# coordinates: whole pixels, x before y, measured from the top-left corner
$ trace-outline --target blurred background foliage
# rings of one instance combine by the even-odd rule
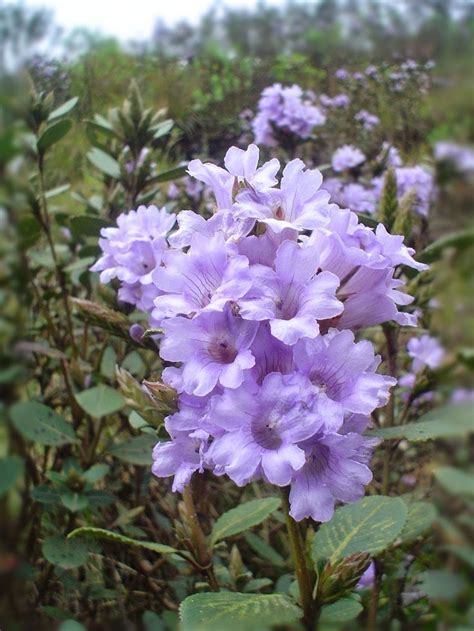
[[[396,99],[382,84],[372,93],[353,92],[355,103],[375,106],[381,121],[377,134],[366,138],[367,147],[383,138],[395,143],[407,162],[424,159],[438,140],[474,144],[474,3],[451,0],[391,2],[324,0],[312,3],[289,3],[276,7],[259,3],[254,10],[233,9],[211,10],[197,25],[157,23],[152,40],[127,44],[81,29],[64,36],[49,12],[12,4],[0,5],[0,389],[1,393],[0,452],[0,621],[4,629],[43,628],[81,629],[62,622],[70,617],[82,621],[88,629],[143,628],[152,631],[176,628],[177,604],[196,587],[197,570],[178,554],[162,559],[136,542],[188,543],[186,511],[166,481],[150,481],[150,451],[169,408],[162,392],[144,394],[140,381],[158,379],[162,365],[147,338],[133,339],[128,333],[131,323],[146,326],[141,315],[116,300],[114,289],[101,287],[88,269],[99,253],[98,233],[121,213],[144,202],[179,210],[179,201],[168,197],[169,185],[183,176],[186,162],[195,157],[220,163],[228,147],[252,141],[246,110],[254,112],[262,89],[275,82],[297,84],[316,93],[336,93],[335,71],[343,65],[357,72],[372,63],[389,68],[407,59],[435,63],[431,90],[424,97],[414,88]],[[420,285],[420,304],[435,299],[440,306],[423,323],[441,337],[453,360],[443,371],[426,379],[448,395],[455,385],[471,388],[474,344],[472,240],[462,241],[435,254],[430,278]],[[452,478],[430,489],[432,447],[406,448],[391,481],[398,493],[409,493],[419,483],[438,506],[441,553],[434,540],[416,547],[407,571],[448,563],[450,575],[425,577],[425,593],[442,591],[456,573],[472,573],[472,488],[466,480],[458,496]],[[217,565],[221,585],[258,592],[273,582],[285,593],[290,584],[280,512],[257,531],[219,547]],[[429,221],[429,242],[472,227],[472,181],[442,168],[436,170],[439,193]],[[439,619],[446,628],[470,629],[474,618],[468,592],[454,589],[451,601],[436,597],[408,614],[417,629],[434,629]],[[198,509],[208,527],[225,510],[261,494],[260,488],[242,491],[226,481],[209,479]],[[110,528],[135,541],[131,546],[108,548],[114,543],[70,543],[64,535],[84,523]],[[460,442],[436,444],[438,462],[466,467],[473,444]],[[343,121],[331,132],[340,144],[354,133],[351,122]],[[398,549],[393,555],[393,589],[406,560]],[[310,145],[296,151],[305,158],[316,158]],[[291,157],[280,147],[271,152],[284,160]],[[382,610],[381,625],[387,625],[390,612]],[[373,465],[380,474],[381,459]]]

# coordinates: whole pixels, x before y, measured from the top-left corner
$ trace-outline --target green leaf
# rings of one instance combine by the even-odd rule
[[[450,466],[443,466],[435,470],[434,474],[441,486],[449,493],[456,495],[458,495],[474,497],[474,475]]]
[[[474,416],[471,403],[467,402],[463,403],[446,405],[421,416],[418,422],[399,426],[374,430],[367,432],[367,436],[375,436],[386,440],[395,439],[404,439],[412,441],[423,441],[432,439],[445,438],[460,436],[474,432]]]
[[[86,627],[80,623],[74,620],[70,619],[68,619],[63,622],[59,627],[58,631],[87,631]]]
[[[86,237],[98,237],[102,228],[110,226],[109,222],[103,219],[93,215],[84,214],[77,216],[71,217],[70,222],[70,228],[73,235],[76,239]]]
[[[331,521],[322,524],[313,541],[312,554],[315,565],[320,559],[325,559],[331,563],[357,552],[365,552],[376,554],[387,548],[400,534],[407,518],[407,508],[402,499],[382,496],[371,496],[363,499],[353,504],[346,505],[337,509]]]
[[[362,605],[354,599],[349,597],[347,598],[343,598],[329,605],[324,605],[321,609],[320,624],[329,624],[339,622],[344,622],[355,619],[363,609]]]
[[[94,166],[107,175],[115,179],[120,179],[120,165],[114,158],[102,150],[97,148],[94,148],[87,153],[87,158]]]
[[[173,127],[174,123],[173,119],[168,119],[163,121],[156,125],[153,137],[155,141],[156,140],[169,133]]]
[[[46,485],[38,485],[31,490],[31,495],[32,499],[39,503],[48,504],[56,504],[60,502],[60,497],[59,493]]]
[[[441,238],[428,246],[418,255],[417,259],[422,262],[427,263],[432,263],[440,258],[445,250],[452,247],[455,248],[460,249],[474,244],[474,230],[470,229],[465,231],[456,232]]]
[[[109,450],[109,453],[121,460],[131,464],[146,466],[150,466],[152,463],[152,454],[153,448],[159,440],[153,435],[144,434],[133,438],[129,441],[115,446]]]
[[[146,541],[137,540],[124,536],[119,533],[99,528],[89,527],[81,527],[68,534],[68,540],[73,540],[77,537],[109,540],[120,544],[143,548],[161,554],[175,553],[176,549],[170,546],[162,544]]]
[[[62,503],[66,508],[72,512],[78,512],[83,510],[88,507],[89,501],[86,495],[73,491],[68,491],[60,494],[60,499]]]
[[[408,513],[406,522],[400,535],[403,543],[414,540],[421,535],[431,527],[437,515],[434,505],[428,502],[422,501],[418,501],[407,504]]]
[[[149,184],[153,184],[165,182],[178,179],[186,175],[187,166],[180,166],[161,173],[151,178],[148,182]]]
[[[94,483],[98,481],[104,477],[109,471],[109,466],[105,464],[95,464],[82,474],[82,478],[86,480],[86,481],[90,483]]]
[[[53,119],[59,118],[69,113],[75,107],[79,100],[79,97],[73,97],[57,108],[51,112],[48,117],[48,121],[55,120]]]
[[[122,409],[126,403],[124,397],[116,390],[103,384],[86,390],[76,395],[76,400],[82,409],[91,416],[98,418],[115,413]]]
[[[70,184],[63,184],[65,185],[61,185],[49,190],[45,193],[45,197],[48,199],[54,198],[54,197],[62,194],[68,191],[70,187]]]
[[[372,216],[361,213],[357,213],[358,218],[361,223],[371,228],[376,228],[379,224],[379,222],[375,219]]]
[[[0,460],[0,498],[7,494],[15,485],[18,479],[23,475],[24,469],[24,462],[19,456],[9,456]]]
[[[49,125],[41,134],[37,141],[37,148],[39,153],[43,153],[52,146],[61,140],[70,130],[72,126],[72,121],[68,119],[63,119]]]
[[[420,575],[421,583],[417,586],[432,600],[451,601],[458,597],[464,590],[465,586],[465,582],[459,575],[447,570],[428,570]]]
[[[470,547],[453,544],[450,544],[443,547],[452,554],[453,554],[466,563],[472,568],[474,569],[474,549]]]
[[[224,630],[229,631],[258,631],[269,628],[274,625],[287,625],[298,622],[302,615],[302,611],[287,597],[281,594],[261,595],[226,592],[218,593],[203,593],[190,596],[183,601],[180,606],[180,616],[182,623],[182,631],[220,631]]]
[[[70,569],[78,567],[86,563],[89,550],[86,544],[79,539],[72,540],[60,535],[50,537],[46,538],[42,546],[42,551],[44,556],[47,561],[64,569]]]
[[[10,408],[10,417],[14,426],[21,435],[33,441],[42,445],[57,446],[72,443],[76,441],[76,435],[71,425],[65,420],[48,407],[38,402],[30,401],[17,403]]]
[[[268,561],[278,567],[285,567],[286,563],[284,558],[272,547],[266,543],[263,539],[251,532],[250,532],[245,535],[245,539],[248,544],[260,558]]]
[[[210,537],[210,547],[214,546],[219,540],[235,535],[256,525],[262,522],[273,512],[278,509],[281,503],[280,498],[270,497],[268,498],[258,499],[247,502],[235,508],[228,511],[218,518],[213,527]]]

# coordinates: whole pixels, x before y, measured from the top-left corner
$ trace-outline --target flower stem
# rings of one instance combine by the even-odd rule
[[[205,535],[202,529],[196,509],[193,496],[192,485],[193,479],[183,490],[183,499],[186,511],[187,523],[190,533],[196,559],[201,569],[206,575],[208,579],[209,585],[212,591],[219,591],[219,586],[216,578],[214,572],[211,555],[208,549]]]
[[[299,524],[290,516],[289,493],[287,488],[282,488],[283,508],[285,515],[292,556],[299,588],[301,601],[304,613],[303,619],[307,630],[312,631],[315,622],[314,609],[314,604],[312,592],[312,582],[310,573],[307,566],[305,549]]]

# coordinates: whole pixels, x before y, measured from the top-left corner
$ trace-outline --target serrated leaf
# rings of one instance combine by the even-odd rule
[[[407,505],[408,512],[406,522],[401,532],[400,537],[403,543],[414,540],[428,530],[432,525],[436,518],[437,514],[436,510],[433,504],[423,501],[419,501],[415,502],[412,502]]]
[[[136,540],[118,533],[99,528],[89,527],[83,527],[74,530],[68,534],[68,540],[73,540],[77,537],[109,540],[121,544],[144,548],[160,554],[166,554],[175,553],[176,549],[167,545],[146,541]]]
[[[72,126],[72,121],[68,119],[63,119],[49,125],[49,126],[44,129],[37,141],[37,148],[39,153],[43,153],[52,146],[61,140],[70,130]]]
[[[155,435],[142,434],[144,435],[137,436],[126,442],[112,447],[109,451],[110,454],[123,461],[133,464],[145,466],[150,466],[152,463],[152,455],[153,447],[157,444],[158,440]]]
[[[210,547],[214,546],[218,541],[227,537],[235,535],[256,525],[262,522],[273,512],[278,509],[281,503],[280,498],[270,497],[261,499],[252,500],[241,505],[224,513],[215,523],[210,536]]]
[[[51,112],[48,117],[48,121],[50,121],[65,115],[69,113],[75,107],[79,100],[79,97],[73,97]]]
[[[436,478],[442,487],[449,493],[458,495],[474,497],[474,475],[450,466],[444,466],[436,469],[434,473]]]
[[[339,622],[344,622],[355,619],[363,609],[362,605],[352,598],[343,598],[329,605],[324,605],[321,609],[320,624],[329,624]]]
[[[86,544],[79,539],[73,540],[67,538],[59,535],[46,538],[42,546],[42,551],[44,556],[47,561],[64,569],[70,569],[78,567],[84,564],[87,560],[89,550]]]
[[[123,408],[126,403],[124,397],[116,390],[108,386],[101,384],[101,385],[91,388],[80,393],[75,396],[77,402],[83,410],[91,416],[98,418],[117,412]]]
[[[418,422],[399,426],[374,430],[367,432],[367,436],[375,436],[386,440],[395,439],[405,439],[411,441],[422,441],[441,438],[446,438],[465,435],[474,432],[474,416],[471,403],[466,402],[457,404],[447,405],[432,411],[420,417]]]
[[[31,401],[17,403],[10,408],[10,417],[14,426],[20,434],[29,439],[42,445],[59,446],[77,441],[76,440],[76,435],[71,425],[65,420],[48,407],[38,402]]]
[[[0,498],[9,492],[15,485],[18,479],[23,475],[24,469],[24,462],[19,456],[9,456],[0,460]]]
[[[407,508],[404,502],[399,498],[380,496],[370,496],[363,499],[353,504],[346,505],[337,509],[331,521],[322,524],[313,540],[312,555],[315,564],[322,559],[326,559],[332,563],[338,560],[357,552],[367,552],[371,554],[376,554],[387,548],[400,534],[407,518]]]
[[[115,179],[120,179],[120,166],[117,160],[102,150],[95,147],[87,153],[88,160],[98,169],[107,175]]]
[[[180,604],[180,616],[182,623],[182,631],[223,631],[243,631],[269,629],[275,624],[284,625],[295,623],[302,617],[302,611],[289,598],[281,594],[261,595],[226,592],[196,594],[188,597]]]

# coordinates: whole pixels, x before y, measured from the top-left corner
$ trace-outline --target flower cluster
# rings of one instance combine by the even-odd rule
[[[349,145],[344,145],[337,149],[333,154],[331,163],[332,167],[335,172],[340,172],[357,167],[364,162],[366,158],[362,151],[356,147]]]
[[[400,264],[420,270],[426,267],[414,261],[402,238],[390,235],[381,224],[375,231],[359,223],[356,214],[330,203],[318,170],[308,170],[299,158],[287,164],[278,182],[279,162],[274,159],[258,168],[259,149],[251,144],[246,151],[233,147],[225,155],[225,169],[196,160],[189,164],[189,173],[212,189],[216,202],[214,215],[208,220],[188,210],[177,214],[178,229],[165,237],[175,218],[156,217],[161,230],[143,229],[141,216],[134,212],[119,219],[119,229],[108,229],[100,243],[105,253],[95,268],[102,270],[104,281],[116,276],[124,282],[130,282],[122,267],[129,265],[135,270],[136,260],[120,258],[121,250],[142,252],[136,238],[124,238],[124,226],[159,244],[150,278],[132,273],[131,282],[153,287],[156,293],[149,313],[162,329],[160,356],[167,363],[162,380],[177,391],[178,411],[166,418],[165,425],[172,440],[158,443],[153,452],[153,473],[159,477],[174,476],[173,489],[180,492],[195,472],[210,470],[217,475],[227,475],[239,486],[260,479],[278,486],[290,486],[291,515],[298,520],[308,516],[323,522],[331,518],[336,501],[349,502],[359,499],[372,476],[368,466],[375,440],[363,436],[373,410],[386,404],[395,379],[376,372],[381,361],[368,340],[356,341],[355,331],[390,320],[414,326],[415,316],[399,309],[413,300],[402,291],[403,282],[395,271]],[[149,208],[150,215],[165,212]]]
[[[323,125],[326,119],[321,109],[315,105],[309,95],[305,95],[300,86],[296,85],[285,87],[277,83],[264,89],[258,103],[258,110],[252,125],[256,143],[268,146],[275,146],[279,143],[274,133],[279,132],[286,134],[291,134],[299,138],[305,139],[311,136],[314,127]]]

